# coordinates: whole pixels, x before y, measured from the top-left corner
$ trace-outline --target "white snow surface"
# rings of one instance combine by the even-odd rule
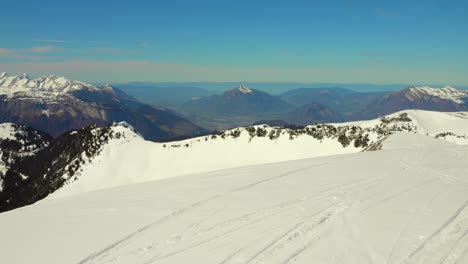
[[[356,148],[352,144],[345,148],[336,139],[326,138],[319,140],[307,135],[298,136],[292,140],[286,132],[277,139],[271,141],[268,137],[255,137],[251,139],[247,131],[241,129],[242,133],[238,138],[227,137],[223,139],[219,136],[215,139],[202,137],[175,142],[161,143],[150,142],[135,134],[132,128],[127,126],[113,126],[114,131],[126,135],[119,139],[115,139],[104,146],[101,153],[84,166],[77,176],[78,180],[72,181],[54,193],[49,197],[60,197],[90,191],[123,185],[160,179],[242,166],[333,155],[355,153],[360,152],[364,148]],[[407,113],[412,120],[411,124],[416,127],[415,132],[420,134],[434,136],[439,133],[449,131],[456,133],[456,136],[449,136],[442,138],[455,143],[468,144],[468,113],[463,112],[453,113],[447,113],[413,110],[406,110],[387,117],[398,117],[402,113]],[[381,123],[379,119],[367,121],[338,124],[334,126],[357,125],[364,127],[373,127]],[[379,139],[376,134],[369,134],[369,138],[374,142]],[[267,132],[275,128],[266,127]],[[403,122],[395,125],[409,125]]]
[[[0,141],[7,139],[15,139],[15,135],[17,131],[13,124],[11,123],[3,123],[1,124],[0,125]]]
[[[462,98],[468,98],[468,91],[455,88],[450,86],[446,86],[442,88],[433,88],[426,86],[422,86],[420,87],[410,87],[407,95],[408,99],[412,100],[422,97],[420,96],[428,95],[438,97],[442,99],[450,100],[458,104],[464,104]]]
[[[31,206],[0,214],[0,255],[3,263],[21,263],[52,264],[75,263],[85,264],[128,263],[317,263],[377,264],[412,263],[468,263],[468,147],[417,134],[399,133],[389,137],[382,151],[323,157],[227,169],[85,193],[58,199],[45,199]]]

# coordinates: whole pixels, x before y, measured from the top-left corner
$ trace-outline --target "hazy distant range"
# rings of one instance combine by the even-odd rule
[[[206,96],[223,93],[225,91],[237,87],[241,84],[246,84],[248,87],[263,91],[273,95],[277,95],[290,90],[298,88],[333,88],[338,87],[360,92],[379,92],[400,90],[409,86],[420,86],[423,84],[381,84],[383,85],[360,83],[341,84],[329,83],[293,83],[289,82],[281,83],[277,82],[273,83],[263,82],[130,82],[128,83],[113,83],[112,85],[122,90],[143,102],[155,105],[159,105],[169,107],[175,107],[185,102],[189,101],[194,97]],[[458,88],[468,89],[468,86],[452,85]],[[431,87],[442,87],[446,85],[434,85],[430,84]]]

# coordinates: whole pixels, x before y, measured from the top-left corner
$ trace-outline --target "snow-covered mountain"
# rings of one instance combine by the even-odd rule
[[[51,75],[52,76],[45,76],[35,79],[30,79],[27,74],[23,74],[21,77],[15,76],[10,76],[5,72],[0,73],[0,94],[5,95],[9,98],[19,98],[30,97],[46,99],[54,99],[58,96],[62,96],[71,95],[72,92],[82,90],[99,91],[98,87],[81,82],[68,80],[63,77]],[[111,86],[105,84],[104,88],[107,89],[112,90]]]
[[[34,205],[0,215],[0,248],[2,263],[44,263],[51,264],[74,263],[88,264],[153,263],[282,263],[413,264],[468,263],[468,165],[468,147],[457,145],[420,134],[394,133],[385,141],[382,151],[313,158],[221,170],[91,192],[64,198],[46,199]],[[434,131],[451,130],[420,121],[419,125]],[[445,117],[449,120],[454,116],[423,112],[428,118]],[[225,150],[217,156],[223,156],[229,151]],[[131,175],[139,174],[138,167]]]
[[[468,112],[449,113],[433,112],[417,110],[408,110],[373,120],[348,123],[310,125],[302,128],[282,128],[263,125],[236,128],[205,136],[179,141],[157,143],[144,140],[130,125],[124,123],[116,124],[106,128],[92,127],[64,134],[51,142],[48,147],[34,155],[15,162],[5,176],[7,180],[0,195],[1,210],[10,209],[37,201],[53,193],[52,197],[67,196],[89,191],[154,180],[235,167],[323,156],[354,153],[369,150],[380,150],[388,135],[401,131],[433,137],[461,144],[468,144]]]
[[[468,90],[462,90],[448,86],[443,88],[432,88],[425,86],[421,87],[411,87],[398,91],[387,94],[371,103],[361,112],[354,115],[357,116],[363,116],[365,117],[379,115],[384,115],[407,109],[417,109],[437,111],[468,111]]]
[[[204,129],[186,120],[170,110],[146,105],[137,101],[123,92],[108,85],[96,86],[77,81],[68,80],[63,77],[55,76],[48,76],[35,79],[30,79],[26,74],[22,77],[10,76],[5,73],[0,73],[0,122],[10,122],[24,124],[56,136],[70,130],[82,128],[94,124],[101,126],[107,126],[115,122],[126,121],[136,127],[145,138],[153,140],[181,136],[191,136],[206,132]]]
[[[439,89],[426,86],[421,87],[410,87],[405,94],[409,100],[415,101],[426,96],[432,96],[440,98],[445,100],[449,100],[454,102],[458,104],[464,104],[468,98],[468,90],[462,90],[449,86],[444,87]]]

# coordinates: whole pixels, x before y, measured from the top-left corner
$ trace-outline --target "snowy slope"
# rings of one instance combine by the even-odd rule
[[[365,128],[369,128],[377,126],[382,123],[382,118],[389,120],[396,118],[403,113],[406,113],[412,124],[415,133],[426,135],[443,139],[458,144],[468,144],[468,112],[444,112],[420,110],[405,110],[377,119],[371,120],[342,123],[342,125],[356,125]]]
[[[22,97],[47,98],[54,98],[60,96],[66,95],[71,92],[84,89],[98,91],[100,88],[92,85],[77,81],[72,81],[63,77],[51,75],[49,76],[45,76],[35,79],[30,79],[25,73],[22,77],[16,76],[10,76],[6,72],[0,73],[0,95],[5,95],[9,98]],[[108,89],[111,89],[108,85]]]
[[[128,184],[178,176],[241,166],[283,161],[315,157],[359,152],[365,150],[365,145],[355,146],[356,138],[368,138],[368,146],[381,140],[394,131],[406,131],[443,139],[462,144],[468,144],[468,113],[444,113],[425,111],[409,110],[396,113],[380,119],[351,123],[309,126],[303,129],[293,130],[259,126],[235,129],[226,131],[220,135],[213,135],[175,142],[159,143],[147,142],[124,127],[118,126],[112,129],[121,129],[120,134],[127,135],[118,139],[114,139],[104,146],[98,156],[91,159],[81,170],[66,186],[56,192],[52,197],[74,194],[94,190]],[[351,142],[345,148],[340,141],[340,135],[346,135]],[[447,131],[453,134],[441,136],[438,134]]]
[[[0,255],[3,263],[82,263],[114,263],[346,263],[350,264],[437,263],[468,263],[468,147],[453,144],[422,135],[399,133],[389,137],[382,151],[323,157],[230,169],[133,185],[87,193],[60,199],[46,199],[34,205],[0,214]]]
[[[462,90],[449,86],[444,87],[439,89],[437,88],[433,88],[426,86],[422,86],[420,87],[410,87],[408,93],[406,93],[407,98],[411,100],[416,100],[423,96],[428,95],[452,101],[458,104],[464,104],[463,98],[468,98],[468,91]]]

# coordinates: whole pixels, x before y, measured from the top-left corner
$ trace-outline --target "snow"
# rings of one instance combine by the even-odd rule
[[[401,114],[406,113],[416,127],[418,134],[427,134],[434,136],[440,133],[450,131],[462,135],[468,135],[468,112],[442,112],[411,109],[397,112],[386,116],[388,118],[394,118],[400,116]],[[381,119],[373,119],[375,120],[359,121],[342,123],[342,125],[353,125],[360,126],[364,128],[369,127],[373,127],[381,123]],[[339,126],[339,123],[335,124]]]
[[[84,193],[69,197],[43,200],[31,206],[0,214],[0,253],[3,263],[82,263],[114,263],[327,263],[389,264],[398,263],[468,263],[468,165],[468,146],[457,145],[419,134],[399,133],[389,137],[382,151],[323,157],[226,169]],[[145,159],[146,153],[141,151],[139,157]],[[146,162],[158,162],[150,157]]]
[[[85,165],[77,174],[78,181],[71,181],[50,196],[53,198],[74,195],[79,193],[130,184],[211,171],[242,166],[308,158],[361,152],[364,148],[355,148],[352,142],[346,149],[335,139],[326,137],[322,140],[318,140],[308,135],[301,135],[291,140],[285,129],[278,139],[270,140],[268,136],[251,138],[245,129],[241,129],[241,134],[238,138],[229,137],[212,139],[211,136],[195,138],[176,142],[158,143],[147,141],[137,134],[131,126],[125,123],[113,125],[114,131],[126,136],[119,139],[115,139],[104,146],[100,154]],[[403,113],[407,113],[412,120],[411,126],[416,126],[415,133],[435,137],[438,133],[450,131],[462,137],[448,136],[442,139],[460,144],[468,144],[468,113],[464,112],[450,113],[445,113],[415,110],[408,110],[389,115],[388,118],[397,117]],[[332,124],[336,126],[358,125],[365,128],[374,127],[382,123],[379,119],[374,120],[339,124]],[[377,142],[380,138],[374,133],[369,133],[370,142]],[[399,126],[408,125],[406,121],[394,125]],[[266,127],[267,133],[274,128]]]
[[[205,137],[177,142],[157,143],[146,141],[141,137],[133,135],[124,126],[115,126],[115,131],[128,135],[124,138],[113,141],[105,146],[99,156],[93,159],[92,163],[86,165],[80,173],[79,180],[63,187],[51,196],[53,197],[74,194],[87,191],[140,182],[202,172],[253,164],[257,164],[319,156],[360,152],[363,149],[352,146],[345,148],[335,139],[325,139],[320,141],[308,136],[302,136],[290,141],[289,135],[284,135],[276,140],[271,140],[267,137],[261,138],[254,138],[249,142],[249,134],[245,131],[236,139],[230,137],[223,139],[219,136],[214,140],[205,141]]]
[[[428,95],[438,97],[442,99],[450,100],[458,104],[463,104],[464,102],[461,98],[468,98],[468,91],[461,90],[450,86],[446,86],[440,89],[436,88],[432,88],[427,86],[420,87],[413,87],[409,88],[409,99],[415,99],[420,97],[424,95]]]
[[[238,90],[243,93],[245,94],[248,93],[252,93],[252,90],[250,89],[246,86],[242,84],[242,85],[239,86]]]
[[[17,131],[13,124],[11,123],[3,123],[1,124],[0,125],[0,141],[7,139],[13,140],[14,138],[15,140],[15,135]]]

